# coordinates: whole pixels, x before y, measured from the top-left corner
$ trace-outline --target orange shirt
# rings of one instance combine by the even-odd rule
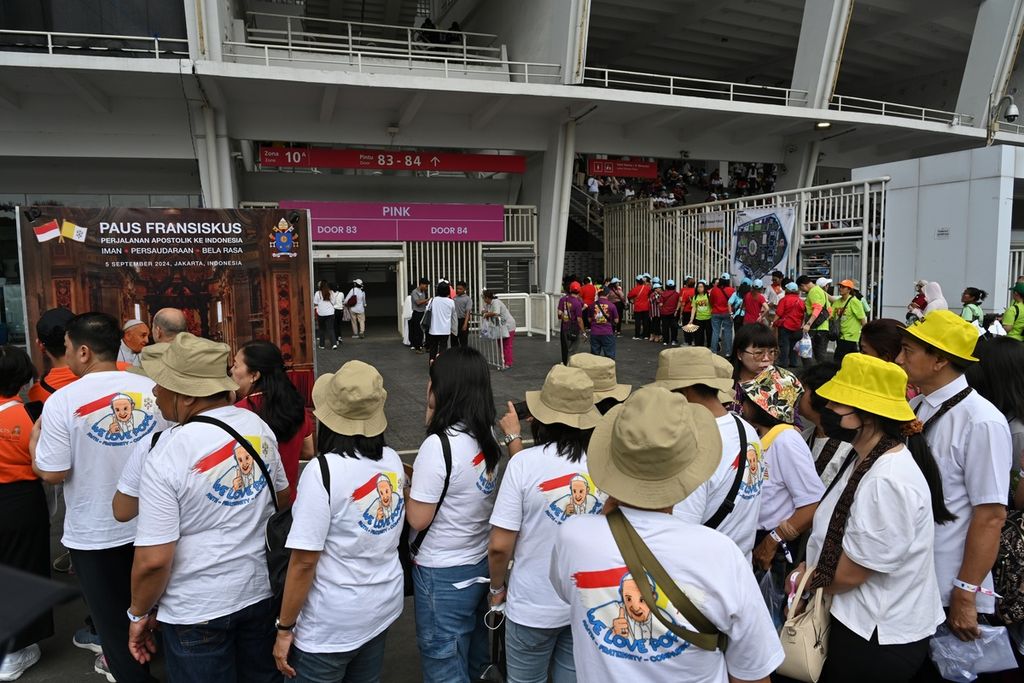
[[[0,411],[0,484],[38,479],[32,470],[29,442],[33,424],[19,397],[0,398],[0,407],[9,406]]]
[[[38,382],[32,386],[29,390],[28,396],[30,401],[36,401],[45,402],[53,392],[75,381],[78,377],[73,373],[69,367],[54,367]],[[43,383],[51,387],[48,389]]]

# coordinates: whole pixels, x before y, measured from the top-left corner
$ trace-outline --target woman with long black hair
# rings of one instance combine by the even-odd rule
[[[316,317],[319,334],[319,349],[325,349],[329,343],[332,349],[337,349],[338,343],[335,326],[335,295],[327,281],[323,280],[319,283],[318,288],[313,297],[313,306]]]
[[[487,362],[477,350],[459,346],[438,356],[429,369],[427,435],[416,456],[407,512],[410,527],[419,532],[412,540],[414,562],[413,575],[417,637],[426,683],[477,680],[487,657],[487,630],[482,623],[487,606],[489,520],[494,503],[500,453],[493,431],[496,414]]]
[[[309,460],[314,455],[313,422],[303,399],[287,376],[283,358],[280,349],[269,341],[256,340],[246,343],[235,355],[230,376],[239,385],[237,407],[249,410],[260,416],[271,429],[277,439],[280,456],[294,501],[298,476],[298,466],[300,459]]]
[[[829,401],[819,414],[826,435],[852,443],[857,456],[816,509],[807,550],[807,567],[815,567],[808,585],[832,595],[829,650],[822,681],[910,681],[928,656],[928,640],[945,619],[934,563],[935,526],[955,519],[944,503],[941,475],[923,434],[923,428],[905,397],[907,375],[899,366],[862,354],[848,354],[835,378],[818,388],[817,395]],[[800,579],[791,575],[789,585]]]

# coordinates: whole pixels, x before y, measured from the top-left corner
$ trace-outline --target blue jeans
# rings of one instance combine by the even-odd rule
[[[711,349],[714,353],[719,353],[718,343],[721,341],[721,355],[728,357],[731,355],[732,349],[734,329],[734,323],[731,314],[713,314],[711,320],[712,326]]]
[[[778,367],[793,368],[797,368],[799,357],[797,351],[793,348],[802,337],[802,330],[792,331],[781,327],[778,328],[779,354],[777,365]]]
[[[574,665],[571,626],[547,629],[530,627],[517,624],[506,618],[505,623],[505,637],[507,664],[508,683],[547,683],[549,669],[553,683],[576,683],[576,674]]]
[[[590,339],[591,351],[592,355],[605,356],[611,359],[615,359],[616,351],[616,338],[614,334],[609,335],[592,335]]]
[[[387,629],[355,650],[347,652],[327,653],[308,653],[293,646],[290,656],[290,663],[296,671],[296,677],[290,680],[294,683],[379,683],[383,664]]]
[[[414,598],[417,638],[425,683],[467,683],[478,678],[487,662],[489,649],[488,632],[483,623],[483,617],[487,610],[488,583],[476,583],[460,590],[452,585],[472,578],[489,576],[487,557],[475,564],[444,568],[432,568],[413,565]]]
[[[188,683],[219,682],[241,680],[263,683],[280,683],[282,676],[276,667],[272,653],[276,637],[272,599],[268,598],[229,615],[191,625],[161,624],[168,681]]]

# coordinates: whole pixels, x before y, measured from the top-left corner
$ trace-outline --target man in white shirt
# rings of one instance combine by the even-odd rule
[[[131,657],[127,645],[129,622],[124,613],[129,604],[135,522],[119,523],[112,514],[111,503],[121,471],[135,445],[166,426],[153,396],[153,381],[141,375],[119,371],[116,364],[121,334],[117,320],[107,314],[92,312],[73,317],[66,323],[66,361],[78,380],[55,391],[44,405],[37,444],[33,454],[33,470],[48,484],[63,483],[66,508],[62,544],[68,548],[103,648],[110,671],[121,683],[152,680],[145,667]]]
[[[156,383],[154,394],[162,412],[179,425],[165,432],[146,459],[139,489],[139,514],[132,582],[128,646],[138,662],[148,662],[157,648],[152,634],[158,620],[162,627],[165,660],[170,680],[207,681],[241,680],[261,682],[281,681],[271,652],[275,641],[274,612],[264,541],[267,522],[274,510],[272,496],[276,495],[278,507],[286,507],[291,499],[273,431],[253,412],[232,406],[232,393],[239,387],[224,373],[230,358],[229,346],[182,333],[159,358],[144,358],[143,369]]]
[[[723,446],[713,417],[705,407],[689,404],[681,394],[650,385],[635,392],[626,402],[611,409],[595,429],[588,449],[588,468],[596,486],[609,494],[610,514],[573,516],[560,526],[551,559],[551,580],[556,593],[570,605],[575,669],[579,681],[641,681],[651,683],[740,680],[765,682],[783,660],[782,648],[747,560],[731,540],[718,532],[672,516],[673,507],[694,491],[717,470]],[[669,579],[661,586],[654,580],[652,563],[641,565],[624,557],[611,525],[620,524],[651,552]],[[698,644],[678,634],[676,626],[695,632],[696,628],[683,614],[693,612],[670,597],[679,591],[713,627]]]
[[[910,403],[924,425],[924,433],[940,471],[946,508],[958,518],[954,521],[936,526],[935,553],[936,574],[950,629],[963,641],[979,638],[978,615],[994,613],[991,569],[996,558],[1000,534],[1005,520],[1012,458],[1012,443],[1006,419],[991,403],[969,388],[963,374],[967,365],[978,360],[972,355],[978,338],[975,327],[951,311],[939,310],[928,314],[923,321],[905,329],[901,352],[895,361],[906,371],[910,382],[923,392]]]
[[[732,539],[748,559],[753,549],[760,507],[760,496],[765,468],[757,433],[748,422],[724,409],[723,401],[732,402],[732,367],[729,361],[704,347],[685,347],[661,351],[655,385],[684,395],[689,403],[706,407],[715,419],[723,445],[720,461],[714,474],[693,493],[674,507],[672,514],[688,522],[711,526]],[[738,486],[736,479],[741,458],[746,461]],[[745,454],[740,453],[740,428],[747,445]],[[724,517],[713,519],[721,508]],[[725,504],[731,497],[732,505]]]

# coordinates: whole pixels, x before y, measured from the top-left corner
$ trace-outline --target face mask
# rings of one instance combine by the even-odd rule
[[[828,407],[823,407],[820,412],[820,419],[822,429],[828,438],[838,439],[845,442],[852,442],[859,432],[859,428],[855,429],[845,428],[839,425],[847,414],[840,415]]]

